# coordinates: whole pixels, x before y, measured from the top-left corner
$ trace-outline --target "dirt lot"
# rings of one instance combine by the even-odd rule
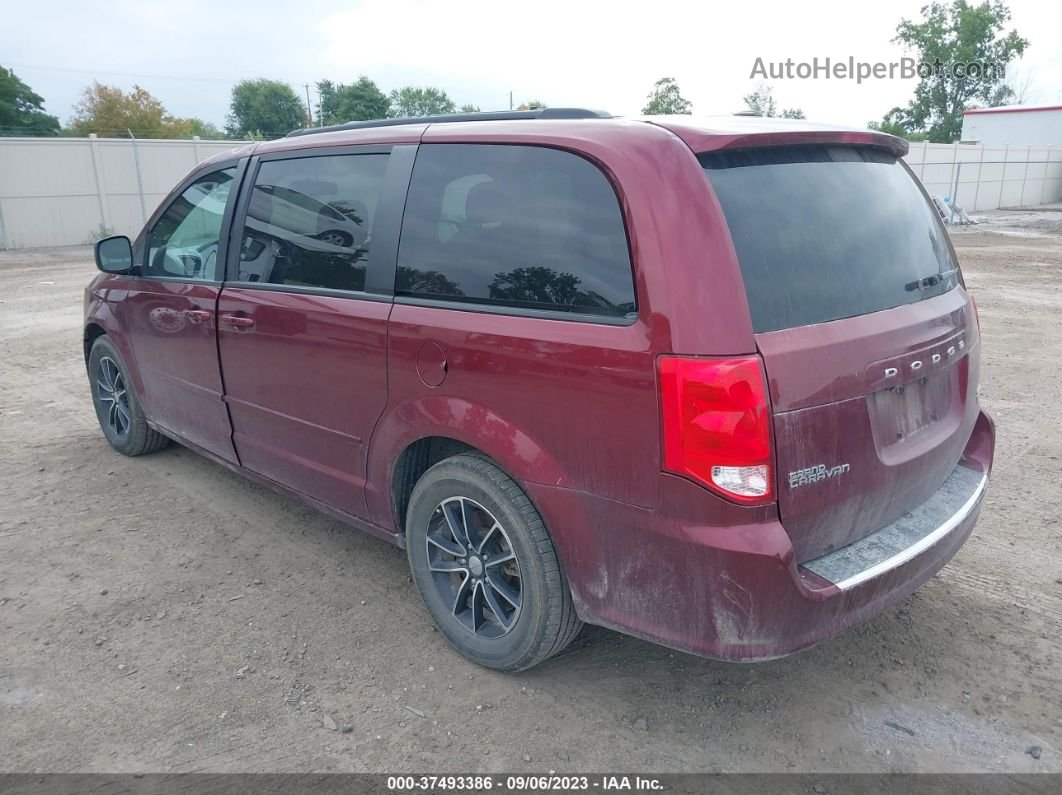
[[[945,570],[906,602],[859,629],[797,656],[760,665],[728,665],[687,656],[603,630],[592,630],[562,657],[522,676],[495,675],[459,658],[431,627],[411,587],[403,553],[231,474],[179,447],[133,461],[113,453],[100,435],[89,401],[80,346],[81,289],[94,273],[87,249],[0,255],[0,771],[615,771],[1062,771],[1062,551],[1059,510],[1062,493],[1062,240],[1050,229],[1027,236],[990,233],[988,223],[955,233],[969,284],[978,297],[985,336],[983,398],[1000,426],[996,472],[975,535]]]

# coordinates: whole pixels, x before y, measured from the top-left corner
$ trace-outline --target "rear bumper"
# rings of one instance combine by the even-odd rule
[[[964,524],[979,507],[987,484],[988,474],[960,463],[945,482],[929,500],[878,531],[844,547],[802,564],[799,568],[802,574],[813,574],[844,592],[899,567],[935,546]]]
[[[994,425],[982,411],[960,462],[958,491],[946,494],[944,487],[926,505],[924,515],[909,520],[856,551],[849,547],[800,566],[774,508],[741,512],[729,509],[727,526],[704,524],[706,501],[714,499],[705,490],[678,477],[662,476],[662,507],[650,511],[556,487],[530,486],[529,491],[553,531],[581,619],[685,651],[732,662],[769,659],[799,651],[873,617],[913,592],[945,565],[968,538],[977,519],[994,453]],[[930,527],[925,521],[935,516],[940,520]]]

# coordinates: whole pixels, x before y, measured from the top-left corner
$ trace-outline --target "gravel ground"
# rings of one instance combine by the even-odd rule
[[[1022,208],[1002,209],[973,214],[970,219],[977,223],[969,227],[956,227],[961,231],[973,230],[977,232],[1027,238],[1049,238],[1062,236],[1062,203],[1054,203],[1032,208]]]
[[[994,234],[989,222],[954,234],[969,284],[978,297],[985,338],[983,399],[998,421],[997,468],[978,527],[953,562],[914,596],[866,625],[794,657],[747,666],[701,660],[603,630],[591,630],[560,658],[523,675],[499,675],[465,662],[433,631],[410,585],[403,553],[231,473],[179,447],[133,461],[110,451],[91,411],[80,346],[81,289],[94,273],[87,249],[0,253],[0,771],[447,771],[1046,771],[1062,772],[1062,555],[1058,509],[1062,492],[1062,369],[1062,239],[1039,227],[1030,235]]]

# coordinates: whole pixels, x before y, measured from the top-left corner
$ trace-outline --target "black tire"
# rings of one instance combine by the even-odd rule
[[[155,452],[165,447],[170,441],[167,437],[150,427],[142,411],[140,403],[128,377],[128,370],[121,356],[107,335],[103,335],[95,340],[89,356],[88,372],[93,404],[103,434],[114,449],[127,456],[135,456]]]
[[[353,246],[354,238],[346,231],[330,229],[320,233],[316,237],[324,242],[331,242],[331,244],[342,248],[348,248]]]
[[[447,459],[430,468],[415,485],[408,507],[406,526],[407,551],[414,583],[438,629],[462,655],[485,667],[509,672],[526,670],[557,654],[575,638],[582,626],[575,612],[569,587],[558,562],[556,551],[541,517],[523,490],[503,471],[481,455],[462,454]],[[438,544],[456,539],[453,522],[462,525],[460,510],[467,512],[474,551],[461,560]],[[463,602],[462,582],[472,583]],[[475,630],[478,599],[481,626]],[[454,512],[449,523],[443,505]],[[503,593],[518,597],[516,606]],[[452,565],[455,572],[438,570]],[[499,605],[500,611],[490,610],[490,604]],[[515,556],[515,563],[509,559],[507,549]]]

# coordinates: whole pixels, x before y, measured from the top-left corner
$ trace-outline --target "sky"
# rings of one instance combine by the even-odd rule
[[[145,2],[141,0],[109,0],[105,3],[4,0],[0,26],[0,65],[9,67],[45,99],[46,109],[67,123],[82,89],[94,80],[128,89],[137,83],[159,98],[170,113],[224,124],[232,84],[243,78],[267,77],[287,82],[302,95],[320,79],[349,83],[364,73],[386,92],[406,84],[442,87],[458,105],[469,103],[486,110],[501,110],[534,98],[553,106],[591,107],[622,115],[638,115],[656,79],[673,76],[698,115],[727,114],[744,108],[742,98],[762,83],[769,84],[780,107],[802,108],[809,119],[861,127],[912,98],[915,79],[764,79],[751,75],[756,62],[844,61],[897,63],[905,52],[890,41],[901,18],[916,19],[925,0],[878,2],[745,2],[546,0],[449,0],[440,3],[423,0],[293,0]],[[1045,0],[1010,0],[1011,26],[1031,41],[1025,57],[1007,73],[1010,81],[1027,91],[1026,104],[1062,105],[1062,3]]]

